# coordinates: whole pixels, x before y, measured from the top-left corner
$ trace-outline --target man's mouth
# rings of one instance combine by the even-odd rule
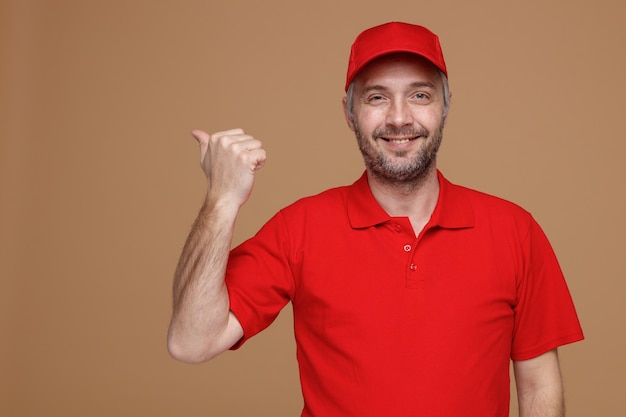
[[[385,128],[377,129],[373,132],[373,137],[387,142],[394,145],[404,145],[417,139],[428,137],[428,132],[426,129],[414,127],[410,127],[396,128],[389,127]]]
[[[410,142],[408,141],[414,140],[420,137],[421,136],[414,136],[416,137],[402,138],[392,138],[380,137],[380,139],[382,139],[388,142],[395,144],[404,144]]]

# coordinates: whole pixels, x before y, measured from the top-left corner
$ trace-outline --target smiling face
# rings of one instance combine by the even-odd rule
[[[344,99],[344,109],[348,124],[355,134],[369,174],[375,179],[389,184],[400,185],[417,184],[435,168],[436,155],[442,140],[442,132],[445,121],[443,81],[439,71],[425,59],[413,54],[395,54],[377,59],[366,66],[358,75],[351,88],[352,100]]]

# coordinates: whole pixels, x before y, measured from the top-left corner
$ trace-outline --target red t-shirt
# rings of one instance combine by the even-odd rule
[[[422,416],[505,417],[509,411],[509,361],[530,359],[559,346],[584,338],[564,277],[548,240],[530,214],[511,202],[451,184],[439,172],[440,194],[433,216],[417,238],[407,218],[389,216],[373,198],[365,174],[351,186],[337,188],[300,200],[277,213],[255,236],[232,251],[227,276],[231,307],[244,329],[244,337],[236,347],[268,326],[290,300],[293,306],[297,354],[304,398],[303,416],[411,417]]]

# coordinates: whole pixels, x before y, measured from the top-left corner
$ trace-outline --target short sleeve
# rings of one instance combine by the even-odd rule
[[[288,259],[288,238],[287,229],[282,214],[279,212],[262,227],[257,234],[231,251],[227,267],[226,280],[230,302],[230,309],[236,316],[243,328],[244,336],[232,349],[237,349],[248,339],[268,327],[274,320],[293,295],[293,279]]]
[[[578,341],[584,338],[577,314],[570,293],[554,252],[547,238],[535,220],[530,218],[528,232],[522,244],[523,258],[523,266],[517,284],[517,299],[514,309],[515,319],[511,357],[514,360],[524,360],[533,358],[560,346]]]

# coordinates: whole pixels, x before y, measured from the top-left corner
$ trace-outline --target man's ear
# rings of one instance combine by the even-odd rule
[[[349,110],[347,104],[347,97],[344,97],[342,101],[343,110],[344,112],[344,116],[350,130],[354,132],[355,130],[354,126],[354,122],[352,118]]]

